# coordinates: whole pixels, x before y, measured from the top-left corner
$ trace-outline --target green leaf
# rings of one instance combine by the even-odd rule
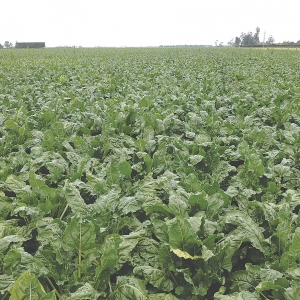
[[[300,261],[300,250],[299,252],[300,246],[300,227],[297,227],[295,230],[291,245],[290,244],[289,251],[290,255],[292,255],[295,259]]]
[[[126,215],[126,214],[135,212],[141,209],[142,208],[142,204],[139,198],[135,197],[122,197],[118,206],[118,209],[120,213],[120,215]]]
[[[30,187],[26,185],[26,183],[20,178],[12,174],[10,174],[7,178],[5,182],[5,185],[10,189],[15,192],[17,196],[26,195],[30,194],[31,192]]]
[[[140,239],[144,236],[145,232],[144,230],[141,230],[137,232],[132,232],[131,234],[122,236],[121,235],[122,241],[119,247],[120,252],[119,253],[119,259],[118,264],[122,265],[123,264],[128,260],[131,255],[131,253],[138,243]]]
[[[19,133],[19,126],[12,120],[7,120],[5,123],[5,127],[6,129],[14,131],[15,133]]]
[[[247,291],[241,291],[241,292],[228,295],[224,295],[218,292],[214,294],[214,299],[217,300],[261,300],[261,298],[258,294],[249,292]]]
[[[36,277],[28,271],[24,273],[15,281],[15,282],[11,291],[11,295],[9,299],[10,300],[22,300],[26,299],[35,300],[40,300],[46,293],[43,287]]]
[[[238,291],[249,290],[253,290],[256,286],[258,283],[256,279],[252,274],[247,271],[236,271],[238,272],[234,272],[231,277],[231,280],[233,283],[231,287],[231,288],[233,291],[238,290]]]
[[[224,238],[218,242],[217,247],[218,252],[216,255],[216,262],[218,262],[219,266],[230,271],[231,271],[232,267],[232,258],[236,252],[240,247],[245,238],[245,234],[242,230],[236,229],[229,234]]]
[[[55,300],[57,299],[54,291],[50,291],[52,292],[48,293],[41,298],[41,300]]]
[[[105,239],[100,248],[100,251],[102,254],[100,261],[100,266],[96,267],[96,272],[95,287],[97,287],[97,289],[101,288],[101,290],[105,290],[105,288],[107,284],[113,269],[114,269],[119,258],[119,246],[122,241],[122,240],[119,235],[115,234],[111,235],[109,235],[105,237]]]
[[[165,244],[164,244],[160,246],[159,251],[159,262],[162,267],[166,269],[168,269],[175,272],[176,270],[172,256],[173,256],[170,250],[170,249],[169,245]]]
[[[253,246],[259,250],[263,253],[267,252],[266,251],[265,244],[265,240],[261,229],[257,224],[257,223],[253,221],[247,213],[241,211],[233,210],[229,212],[228,212],[226,216],[225,217],[226,223],[230,223],[234,225],[240,226],[243,230],[245,234],[245,237],[249,238]]]
[[[108,300],[147,300],[147,292],[146,290],[144,281],[140,280],[133,277],[122,276],[118,276],[117,279],[117,285],[115,290],[109,295]]]
[[[69,300],[97,300],[101,294],[94,289],[89,283],[85,283],[82,287],[78,288],[75,292],[71,293],[70,294],[66,299],[65,297],[62,299]]]
[[[177,195],[174,194],[169,197],[169,206],[170,212],[179,217],[186,217],[188,216],[187,212],[188,206],[186,202],[178,195]]]
[[[67,203],[71,208],[73,213],[78,213],[82,215],[88,215],[89,213],[89,208],[85,203],[83,199],[80,194],[79,190],[71,183],[66,183],[65,187],[64,188],[64,195],[66,199]]]
[[[262,176],[264,174],[265,170],[265,169],[261,160],[257,154],[253,154],[253,153],[248,156],[247,155],[246,161],[246,165],[248,168],[248,170],[254,171],[258,176]]]
[[[133,274],[143,276],[147,282],[151,284],[155,287],[163,291],[170,291],[174,289],[174,285],[172,281],[169,279],[167,274],[162,270],[148,266],[141,266],[134,268],[133,273]]]
[[[191,155],[189,158],[190,163],[194,166],[195,165],[202,161],[204,157],[205,156],[199,155]]]
[[[165,222],[157,219],[151,219],[151,220],[153,227],[153,231],[156,237],[162,242],[168,242],[168,227]]]
[[[169,242],[170,246],[174,249],[179,249],[188,253],[192,255],[192,257],[197,248],[198,252],[199,250],[199,242],[198,238],[196,234],[192,229],[190,223],[185,219],[175,219],[171,226],[170,225],[169,234]]]
[[[179,300],[178,298],[171,294],[157,293],[153,294],[149,294],[148,299],[151,300]]]
[[[11,235],[7,236],[3,237],[5,238],[0,239],[0,253],[4,253],[9,247],[11,243],[15,243],[15,244],[20,246],[23,241],[25,241],[25,238],[21,236],[15,235]]]
[[[121,174],[126,178],[130,179],[131,178],[131,174],[132,170],[131,165],[126,161],[121,162],[118,166],[118,168]]]
[[[37,179],[35,173],[31,172],[29,174],[29,180],[28,178],[31,187],[32,187],[33,192],[40,196],[42,198],[51,198],[55,196],[55,191],[51,188],[47,186],[43,180]]]
[[[206,209],[208,205],[208,201],[206,199],[206,194],[203,190],[201,193],[195,194],[190,195],[189,200],[188,198],[188,203],[192,206],[198,206],[199,208],[199,210],[206,210]]]
[[[65,230],[65,234],[63,240],[63,248],[68,251],[69,250],[75,250],[82,255],[82,252],[88,252],[94,249],[95,245],[95,237],[96,239],[95,229],[93,223],[87,220],[85,220],[79,217],[73,217],[70,222],[67,226]]]
[[[0,294],[2,294],[11,289],[15,281],[12,275],[2,274],[4,275],[0,275]]]
[[[265,281],[261,282],[257,285],[255,289],[259,292],[261,292],[269,290],[274,290],[278,291],[279,290],[284,291],[284,288],[279,285],[274,284],[274,282],[268,281]]]

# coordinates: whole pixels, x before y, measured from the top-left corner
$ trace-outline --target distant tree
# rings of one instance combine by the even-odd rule
[[[275,43],[275,41],[272,35],[270,36],[269,36],[268,40],[267,38],[266,44],[270,45]]]
[[[241,45],[248,46],[259,45],[259,38],[260,28],[258,27],[257,26],[255,34],[254,34],[251,32],[246,33],[248,34],[242,33],[240,37],[241,39]]]
[[[1,45],[0,43],[0,49],[4,48],[3,47],[2,43]]]
[[[259,35],[260,33],[260,29],[258,26],[254,34],[252,32],[244,33],[242,32],[240,36],[239,37],[235,37],[234,45],[236,46],[240,46],[240,45],[244,46],[248,46],[259,45],[260,43]]]
[[[13,44],[11,42],[7,41],[5,41],[4,44],[4,48],[13,48]]]
[[[229,46],[234,46],[234,39],[232,39],[227,43],[228,45]]]
[[[299,41],[298,39],[297,44],[300,44],[300,40]]]
[[[236,46],[240,46],[241,42],[241,41],[240,37],[235,37],[235,40],[234,45]]]
[[[259,45],[260,41],[259,37],[260,29],[258,26],[256,29],[256,33],[254,35],[254,39],[253,40],[255,45]]]

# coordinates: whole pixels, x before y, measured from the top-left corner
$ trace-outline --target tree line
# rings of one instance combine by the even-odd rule
[[[14,46],[11,42],[7,41],[6,42],[5,40],[4,45],[0,44],[0,48],[13,48]]]
[[[245,33],[241,32],[240,36],[237,36],[231,40],[228,44],[228,45],[233,46],[253,46],[267,44],[265,45],[270,45],[275,44],[275,40],[273,36],[271,34],[265,41],[265,35],[263,40],[261,43],[259,36],[260,32],[260,28],[258,26],[255,31],[255,33],[251,32]],[[300,40],[296,41],[298,42],[285,41],[279,44],[291,45],[296,44],[300,44]]]

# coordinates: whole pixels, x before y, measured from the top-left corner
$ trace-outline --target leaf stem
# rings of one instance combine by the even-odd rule
[[[2,299],[3,300],[5,300],[6,296],[7,297],[9,293],[10,292],[6,291]]]
[[[80,225],[79,236],[80,234],[79,243],[80,243],[79,247],[78,260],[78,278],[81,278],[81,273],[80,269],[81,261],[82,250],[81,248],[82,234],[81,221],[80,219],[79,227]]]
[[[171,271],[170,273],[172,278],[176,285],[177,288],[178,284],[178,283],[175,277]]]
[[[60,217],[60,219],[61,221],[63,217],[66,212],[66,211],[68,208],[69,207],[68,204],[67,204]]]
[[[112,293],[112,289],[110,279],[108,280],[110,281],[108,281],[110,293]]]
[[[52,282],[49,278],[50,277],[46,277],[46,279],[49,284],[54,291],[56,295],[58,298],[59,300],[61,296],[55,287]]]

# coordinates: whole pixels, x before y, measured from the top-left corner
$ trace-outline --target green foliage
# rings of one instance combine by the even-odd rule
[[[0,298],[6,299],[98,299],[167,299],[282,299],[300,299],[300,213],[300,156],[299,79],[300,68],[298,52],[275,52],[240,49],[81,49],[71,52],[60,49],[28,52],[18,49],[12,61],[1,52],[0,86]]]

